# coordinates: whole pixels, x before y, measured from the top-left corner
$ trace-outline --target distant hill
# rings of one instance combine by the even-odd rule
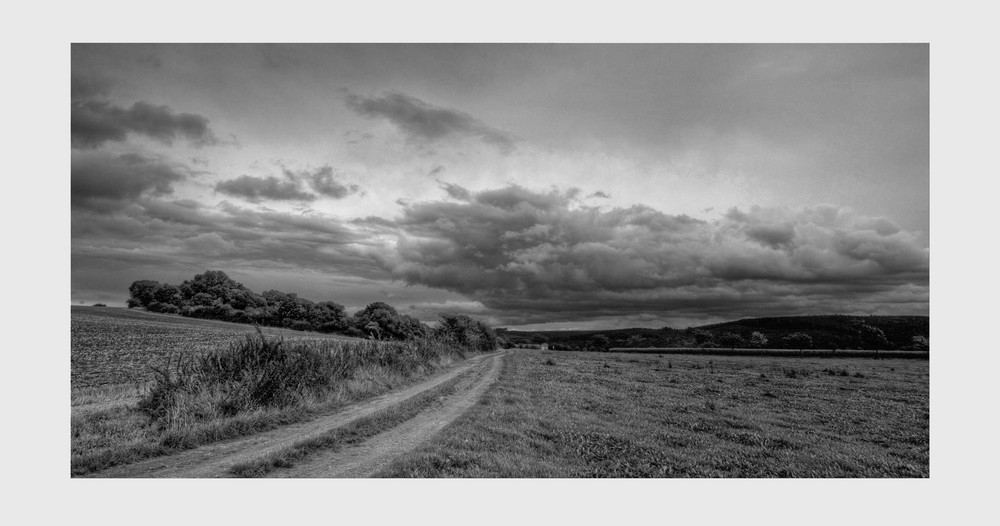
[[[595,331],[515,331],[499,329],[497,335],[514,345],[538,345],[545,344],[554,349],[591,349],[602,346],[613,347],[728,347],[732,346],[745,347],[755,346],[752,339],[754,332],[759,334],[756,346],[771,348],[799,348],[802,343],[794,342],[788,338],[795,333],[806,334],[812,342],[804,344],[808,348],[826,349],[927,350],[921,342],[929,338],[929,316],[867,316],[821,315],[759,318],[681,329],[664,328],[660,329],[637,328]]]

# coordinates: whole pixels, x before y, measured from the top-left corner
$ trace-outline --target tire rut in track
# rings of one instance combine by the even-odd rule
[[[319,452],[289,468],[281,468],[266,476],[280,478],[361,478],[371,476],[390,464],[393,460],[425,443],[475,404],[500,375],[502,369],[503,355],[491,357],[489,364],[485,364],[482,370],[459,381],[453,393],[442,397],[431,406],[414,417],[359,444],[349,445],[335,451]]]

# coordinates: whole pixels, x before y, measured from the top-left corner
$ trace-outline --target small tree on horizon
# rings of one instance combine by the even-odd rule
[[[736,346],[741,345],[744,343],[743,337],[737,333],[733,332],[727,332],[722,334],[719,338],[720,344],[733,350]]]
[[[768,344],[768,340],[764,334],[758,331],[751,332],[750,342],[751,346],[755,348],[763,348]]]
[[[862,332],[866,341],[873,342],[876,350],[883,348],[888,346],[888,340],[884,332],[880,328],[866,324],[862,324]]]
[[[607,351],[610,346],[610,340],[607,336],[602,334],[597,334],[599,335],[594,336],[591,341],[595,350],[600,351]]]
[[[794,348],[801,350],[808,347],[811,348],[813,343],[811,336],[801,332],[795,332],[785,337],[784,340]]]

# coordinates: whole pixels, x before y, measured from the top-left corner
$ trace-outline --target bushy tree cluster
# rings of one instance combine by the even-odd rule
[[[130,296],[127,302],[129,308],[142,307],[152,312],[173,313],[193,317],[330,333],[341,333],[368,338],[400,340],[428,335],[431,329],[414,318],[399,314],[393,307],[381,302],[372,303],[353,316],[348,316],[343,306],[331,301],[314,302],[291,293],[269,290],[261,294],[253,292],[221,271],[210,270],[176,286],[151,280],[138,280],[129,287]]]
[[[429,334],[429,328],[413,317],[399,314],[395,308],[383,302],[374,302],[355,314],[352,319],[352,325],[366,336],[375,339],[387,339],[400,340],[425,336]]]
[[[432,331],[435,337],[455,344],[459,346],[482,351],[490,351],[502,346],[500,341],[493,330],[481,322],[464,315],[443,315],[439,325]]]

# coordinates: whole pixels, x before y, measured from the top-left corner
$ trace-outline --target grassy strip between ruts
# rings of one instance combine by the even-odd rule
[[[344,446],[356,444],[398,425],[416,416],[438,399],[453,394],[458,383],[470,376],[482,374],[488,361],[484,361],[472,369],[434,388],[428,390],[397,404],[364,417],[359,418],[318,437],[302,441],[284,449],[270,453],[252,461],[235,465],[230,468],[229,475],[246,478],[262,477],[279,468],[289,468],[294,466],[294,462],[304,460],[321,450],[336,452]]]

